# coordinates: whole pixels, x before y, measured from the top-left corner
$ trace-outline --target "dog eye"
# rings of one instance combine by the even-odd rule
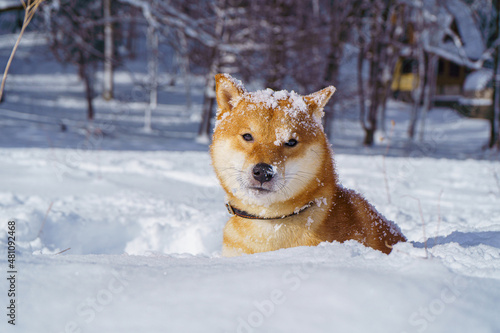
[[[285,145],[291,147],[295,146],[298,142],[298,141],[294,139],[290,139],[289,141],[285,143]]]
[[[247,133],[245,134],[242,135],[242,136],[244,140],[249,142],[252,141],[253,141],[253,136],[251,134]]]

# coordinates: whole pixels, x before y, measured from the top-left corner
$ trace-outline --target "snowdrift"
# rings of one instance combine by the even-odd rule
[[[222,229],[228,217],[224,204],[224,196],[212,172],[208,154],[203,152],[184,152],[83,151],[67,149],[0,149],[0,194],[1,218],[0,257],[7,258],[7,221],[16,220],[18,302],[16,326],[9,325],[5,316],[0,331],[37,332],[429,332],[497,332],[500,328],[500,188],[498,184],[499,167],[497,162],[488,161],[341,155],[335,156],[342,184],[362,193],[388,218],[397,222],[411,242],[398,245],[389,256],[355,243],[324,243],[317,247],[303,247],[235,258],[220,258]],[[8,290],[8,282],[4,277],[0,285],[3,295]],[[2,259],[2,270],[7,271],[6,259]],[[6,314],[7,297],[1,297]]]

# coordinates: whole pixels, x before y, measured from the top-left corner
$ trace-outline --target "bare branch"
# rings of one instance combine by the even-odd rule
[[[24,8],[25,8],[25,14],[23,24],[20,32],[12,51],[8,61],[5,69],[0,87],[0,101],[1,101],[3,94],[7,77],[8,72],[18,47],[25,30],[31,21],[39,6],[45,0],[30,0],[26,3],[22,0],[21,0]]]

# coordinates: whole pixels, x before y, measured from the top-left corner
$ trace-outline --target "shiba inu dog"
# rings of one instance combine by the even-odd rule
[[[385,253],[390,253],[393,244],[406,240],[398,227],[386,219],[359,194],[340,185],[335,170],[332,151],[322,128],[323,108],[336,90],[332,85],[310,95],[301,96],[293,92],[266,90],[247,92],[241,82],[226,74],[217,74],[216,79],[216,94],[218,109],[212,144],[210,150],[213,166],[220,182],[227,194],[227,207],[232,216],[224,228],[222,254],[227,257],[268,251],[297,246],[315,246],[322,242],[354,240]]]

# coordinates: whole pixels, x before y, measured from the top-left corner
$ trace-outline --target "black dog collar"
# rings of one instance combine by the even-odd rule
[[[310,203],[304,206],[300,209],[296,211],[295,210],[292,214],[275,217],[261,217],[254,215],[242,210],[240,210],[234,207],[230,204],[226,202],[226,207],[229,213],[229,214],[240,217],[250,219],[268,220],[279,219],[283,219],[292,216],[297,215],[304,211],[308,208],[312,206],[315,202],[310,202]]]

